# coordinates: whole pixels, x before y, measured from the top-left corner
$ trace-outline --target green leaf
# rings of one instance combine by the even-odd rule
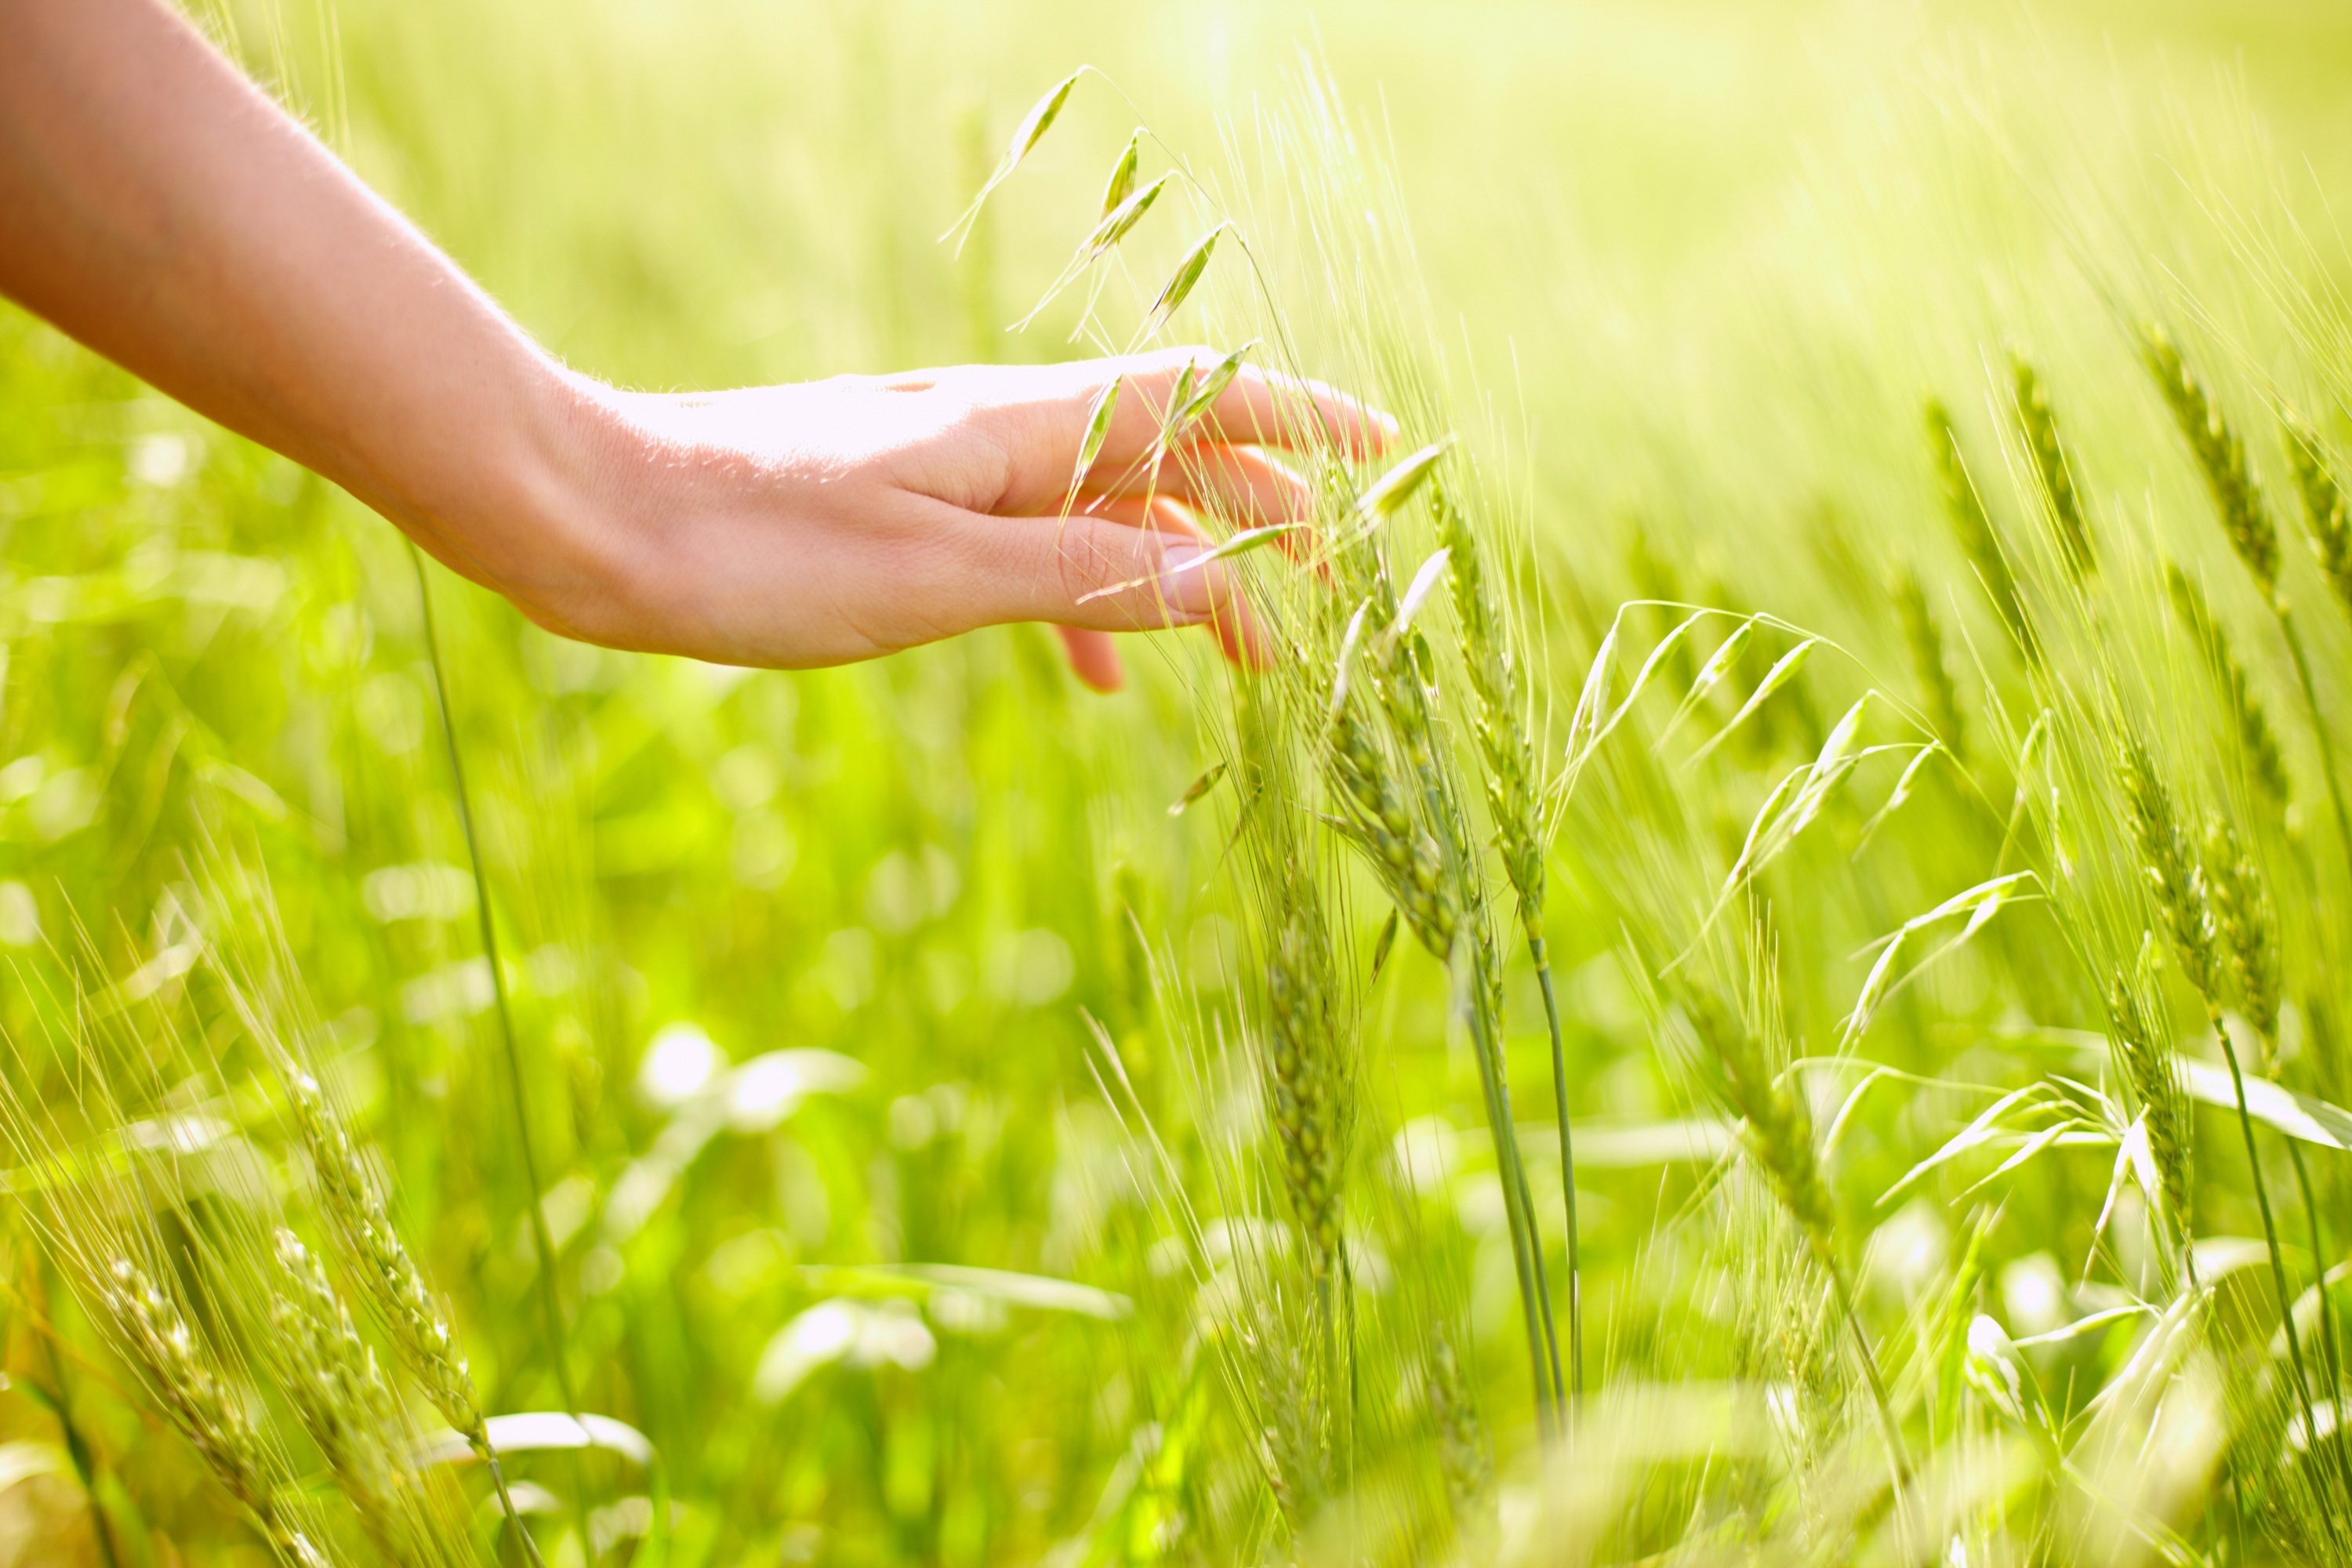
[[[2247,1113],[2254,1120],[2304,1142],[2352,1152],[2352,1113],[2326,1101],[2296,1093],[2269,1080],[2248,1074],[2243,1076]],[[2179,1072],[2185,1091],[2197,1101],[2232,1110],[2237,1110],[2238,1100],[2229,1070],[2224,1067],[2183,1058],[2179,1063]]]

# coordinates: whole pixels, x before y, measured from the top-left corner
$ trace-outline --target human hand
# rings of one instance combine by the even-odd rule
[[[646,395],[578,383],[579,476],[561,551],[522,550],[511,579],[489,561],[493,584],[551,629],[605,644],[740,664],[797,668],[854,661],[997,623],[1035,619],[1057,625],[1077,677],[1097,690],[1116,689],[1124,677],[1111,633],[1174,626],[1205,625],[1235,659],[1262,658],[1263,642],[1223,564],[1190,565],[1205,549],[1188,509],[1209,506],[1248,527],[1304,520],[1312,506],[1312,488],[1270,453],[1328,439],[1360,456],[1377,452],[1394,432],[1392,420],[1333,390],[1245,368],[1172,455],[1154,458],[1160,417],[1188,363],[1204,375],[1222,355],[1199,348],[1039,367],[976,366],[696,395]],[[1098,393],[1114,375],[1124,377],[1109,431],[1072,502],[1071,479]],[[541,569],[555,559],[580,564],[555,574]]]

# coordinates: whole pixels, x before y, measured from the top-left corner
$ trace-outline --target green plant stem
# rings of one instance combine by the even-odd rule
[[[1571,1397],[1580,1400],[1584,1391],[1584,1361],[1581,1320],[1580,1232],[1575,1181],[1575,1173],[1562,1034],[1547,942],[1530,923],[1528,942],[1545,1008],[1550,1050],[1566,1222],[1566,1257],[1568,1271],[1570,1356],[1569,1388]],[[1523,908],[1523,921],[1538,919]]]
[[[408,546],[418,585],[424,635],[446,739],[455,794],[473,879],[481,946],[489,971],[515,1119],[518,1152],[523,1165],[529,1194],[529,1213],[550,1356],[564,1413],[577,1424],[580,1407],[569,1372],[565,1330],[556,1280],[556,1255],[541,1204],[542,1186],[529,1122],[526,1081],[499,952],[485,866],[480,851],[434,617],[429,582],[421,550],[411,540]],[[574,1509],[584,1558],[593,1558],[584,1485],[574,1484]],[[517,1529],[521,1528],[499,1476],[499,1493]],[[575,1453],[573,1466],[576,1478],[581,1468]]]
[[[499,1457],[488,1440],[486,1425],[478,1423],[476,1432],[467,1435],[468,1440],[487,1465],[508,1527],[515,1535],[531,1568],[543,1568],[543,1561],[534,1540],[523,1523],[512,1498]],[[583,1537],[583,1555],[588,1548]]]
[[[121,1561],[110,1520],[99,1494],[99,1480],[94,1458],[86,1438],[69,1413],[63,1363],[50,1336],[55,1331],[51,1326],[37,1334],[48,1360],[55,1394],[49,1403],[90,1512],[94,1535],[107,1568],[121,1568]]]
[[[2292,1374],[2304,1415],[2305,1430],[2315,1445],[2317,1435],[2313,1403],[2298,1333],[2293,1319],[2294,1300],[2263,1171],[2239,1059],[2219,1011],[2209,1005],[2210,1021],[2221,1046],[2233,1084],[2237,1110],[2262,1221],[2290,1359]]]
[[[2340,1346],[2327,1282],[2329,1252],[2326,1245],[2319,1208],[2300,1142],[2291,1137],[2286,1142],[2305,1212],[2315,1265],[2315,1287],[2322,1326],[2321,1348],[2331,1399],[2340,1394],[2343,1384]]]
[[[1839,1306],[1854,1342],[1864,1375],[1896,1472],[1898,1486],[1908,1485],[1913,1474],[1912,1465],[1877,1358],[1861,1319],[1855,1296],[1845,1270],[1827,1237],[1815,1236],[1812,1239],[1816,1254],[1830,1272]]]
[[[2338,829],[2340,848],[2346,858],[2347,872],[2352,872],[2352,813],[2348,813],[2339,782],[2330,731],[2319,706],[2315,681],[2305,646],[2287,604],[2282,599],[2275,602],[2273,607],[2294,664],[2313,729],[2325,781]]]
[[[1513,1247],[1515,1269],[1530,1351],[1538,1421],[1548,1440],[1556,1431],[1559,1386],[1558,1355],[1548,1314],[1539,1304],[1545,1293],[1539,1240],[1535,1232],[1531,1202],[1517,1145],[1501,1057],[1499,1032],[1486,995],[1486,977],[1477,972],[1474,954],[1470,980],[1474,992],[1467,1010],[1491,1136],[1495,1145]]]

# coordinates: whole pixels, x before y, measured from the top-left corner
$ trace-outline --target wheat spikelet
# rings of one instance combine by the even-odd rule
[[[2151,325],[2142,331],[2146,362],[2191,450],[2210,491],[2222,529],[2231,545],[2269,598],[2276,599],[2280,561],[2277,531],[2249,465],[2243,445],[2162,327]]]
[[[467,1363],[448,1317],[373,1190],[358,1152],[313,1078],[289,1064],[285,1081],[294,1129],[311,1164],[322,1215],[411,1373],[435,1407],[454,1428],[470,1438],[482,1428],[483,1419]]]
[[[1971,565],[2001,619],[2028,658],[2039,659],[2040,650],[2000,541],[1968,467],[1950,413],[1940,401],[1930,399],[1925,406],[1925,420],[1948,522],[1964,554]]]
[[[185,1437],[282,1559],[304,1568],[326,1568],[331,1561],[280,1500],[281,1489],[291,1484],[245,1410],[205,1363],[205,1354],[180,1309],[131,1258],[117,1255],[92,1286],[95,1303],[104,1315],[119,1349],[131,1362],[176,1429]]]
[[[2121,1073],[2139,1102],[2150,1153],[2186,1258],[2191,1229],[2193,1193],[2190,1122],[2168,1048],[2160,1040],[2149,998],[2153,986],[2153,973],[2144,966],[2137,976],[2119,969],[2112,977],[2105,1001],[2111,1048]]]
[[[2011,355],[2015,412],[2055,529],[2062,556],[2077,582],[2095,572],[2096,561],[2088,523],[2083,512],[2079,492],[2051,405],[2035,370],[2021,355]]]
[[[1717,1070],[1709,1076],[1729,1109],[1742,1121],[1742,1142],[1779,1198],[1801,1228],[1812,1251],[1822,1262],[1834,1265],[1834,1205],[1820,1168],[1812,1140],[1810,1115],[1802,1101],[1781,1082],[1770,1065],[1761,1041],[1737,1012],[1703,984],[1685,983],[1676,988],[1675,998],[1705,1055]]]
[[[2281,995],[2281,965],[2276,914],[2263,877],[2229,820],[2217,814],[2209,817],[2204,837],[2205,863],[2210,868],[2210,897],[2215,921],[2248,1021],[2252,1025],[2263,1047],[2260,1070],[2267,1077],[2275,1071]]]
[[[279,1369],[279,1381],[305,1429],[316,1443],[344,1495],[352,1500],[379,1552],[386,1562],[434,1565],[454,1563],[446,1542],[462,1536],[462,1530],[435,1517],[417,1477],[396,1445],[409,1434],[398,1399],[320,1263],[293,1233],[280,1226],[274,1234],[272,1252],[278,1271],[270,1295],[271,1355]]]
[[[1894,574],[1892,596],[1903,631],[1906,648],[1924,698],[1926,712],[1939,742],[1956,757],[1965,757],[1965,721],[1958,700],[1958,688],[1948,668],[1942,634],[1916,573],[1906,565]]]
[[[1302,813],[1288,777],[1293,752],[1271,683],[1252,682],[1235,697],[1249,812],[1243,829],[1249,844],[1262,937],[1266,1009],[1264,1031],[1269,1110],[1280,1147],[1285,1186],[1307,1245],[1311,1273],[1319,1289],[1328,1289],[1339,1268],[1343,1239],[1341,1194],[1346,1165],[1349,1079],[1337,987],[1339,968],[1324,904],[1321,866],[1300,831]]]
[[[1519,918],[1530,942],[1542,942],[1545,881],[1541,807],[1533,742],[1523,721],[1523,701],[1517,664],[1487,588],[1478,542],[1465,512],[1452,501],[1443,485],[1433,482],[1430,494],[1440,541],[1449,552],[1449,582],[1460,647],[1470,689],[1472,730],[1483,763],[1491,817],[1505,873],[1518,898]]]
[[[1437,1432],[1440,1468],[1457,1534],[1473,1548],[1492,1531],[1494,1520],[1492,1447],[1450,1335],[1441,1326],[1433,1334],[1423,1379],[1433,1425]]]
[[[2294,1296],[2286,1269],[2238,1056],[2223,1016],[2219,984],[2225,961],[2212,879],[2196,856],[2147,751],[2136,736],[2126,734],[2122,772],[2125,794],[2145,872],[2173,939],[2183,973],[2204,1003],[2210,1026],[2228,1066],[2289,1358],[2292,1387],[2307,1430],[2313,1429],[2315,1405],[2294,1310]],[[2231,893],[2242,933],[2250,945],[2266,941],[2253,928],[2255,896],[2242,889]],[[2338,1450],[2347,1498],[2352,1498],[2352,1456]]]
[[[2352,510],[2333,472],[2317,433],[2291,415],[2284,422],[2288,453],[2304,504],[2314,554],[2325,576],[2347,614],[2352,614]]]
[[[2144,877],[2151,889],[2186,978],[2202,998],[2214,997],[2222,960],[2207,879],[2178,815],[2171,795],[2145,744],[2136,736],[2125,736],[2119,776]]]
[[[2199,588],[2176,563],[2167,563],[2167,584],[2174,608],[2223,690],[2242,750],[2248,781],[2276,811],[2284,813],[2290,798],[2288,779],[2279,743],[2267,714],[2252,690],[2249,677],[2228,637]]]
[[[1360,718],[1343,704],[1332,716],[1326,750],[1330,772],[1350,810],[1350,824],[1417,940],[1433,955],[1444,960],[1452,955],[1457,919],[1438,847],[1416,825],[1387,758]]]

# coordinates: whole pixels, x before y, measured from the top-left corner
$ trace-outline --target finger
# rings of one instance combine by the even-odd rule
[[[1073,673],[1088,689],[1106,694],[1118,691],[1124,686],[1124,668],[1110,633],[1097,629],[1057,625],[1054,629],[1063,642]]]
[[[1372,456],[1392,441],[1400,429],[1393,416],[1325,384],[1245,363],[1193,429],[1179,437],[1304,450],[1336,447],[1351,458]],[[1091,416],[1103,387],[1117,376],[1122,387],[1105,445],[1107,454],[1132,458],[1161,440],[1176,391],[1209,376],[1226,355],[1213,348],[1194,345],[1072,366],[1087,416]]]
[[[1314,514],[1315,491],[1303,476],[1259,448],[1204,444],[1182,447],[1153,462],[1121,465],[1097,464],[1084,487],[1089,496],[1105,498],[1160,495],[1189,506],[1212,511],[1237,529],[1306,521]],[[1084,510],[1097,511],[1098,503],[1088,500]]]
[[[1259,672],[1274,668],[1274,642],[1244,596],[1236,594],[1214,613],[1208,624],[1210,630],[1228,661],[1242,668]]]
[[[1229,565],[1209,559],[1209,544],[1194,536],[1177,508],[1165,501],[1142,502],[1115,502],[1118,510],[1143,518],[1143,526],[1108,516],[1006,517],[963,512],[938,543],[943,553],[942,581],[957,601],[936,611],[938,619],[972,625],[1033,620],[1108,632],[1212,623],[1234,594]]]
[[[1360,459],[1379,454],[1395,439],[1401,427],[1391,416],[1323,383],[1252,367],[1244,367],[1203,418],[1202,435],[1226,442],[1310,451],[1334,446],[1349,458]]]
[[[1118,387],[1095,467],[1108,473],[1135,463],[1160,446],[1175,393],[1189,364],[1196,379],[1212,372],[1223,355],[1204,346],[1019,371],[992,370],[971,384],[977,406],[1002,443],[1005,460],[1002,492],[980,510],[1002,512],[1032,512],[1056,506],[1070,488],[1072,472],[1108,387],[1116,380]],[[1398,426],[1390,416],[1322,384],[1245,366],[1192,430],[1179,433],[1179,441],[1308,449],[1334,445],[1355,458],[1376,454],[1394,438]],[[1033,391],[1003,396],[1004,378],[1018,375]]]

